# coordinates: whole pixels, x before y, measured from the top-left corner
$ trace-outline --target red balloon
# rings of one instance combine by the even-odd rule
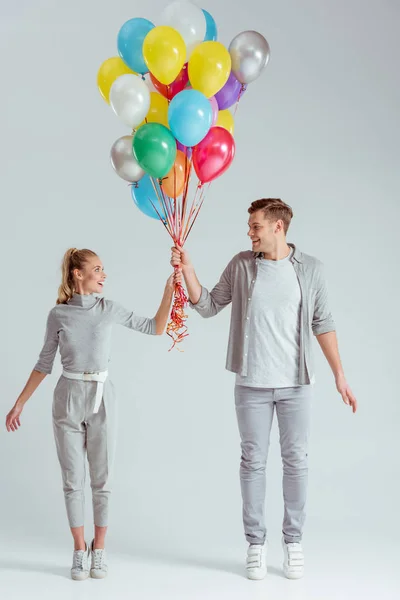
[[[157,91],[170,101],[176,95],[183,90],[186,86],[189,80],[188,75],[188,67],[187,63],[186,63],[177,77],[171,84],[167,85],[163,84],[156,79],[152,73],[150,73],[150,77],[153,84]]]
[[[232,162],[235,152],[235,142],[232,135],[225,129],[221,127],[212,127],[203,140],[193,148],[192,159],[195,171],[201,183],[206,183],[211,181],[223,174],[228,168]]]

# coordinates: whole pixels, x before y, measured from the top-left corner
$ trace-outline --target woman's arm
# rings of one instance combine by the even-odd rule
[[[174,273],[169,277],[166,285],[160,306],[155,317],[151,318],[138,316],[132,311],[125,309],[122,305],[117,302],[111,301],[107,301],[111,311],[114,322],[139,332],[150,335],[163,335],[170,312],[172,300],[174,293],[175,283],[181,282],[182,277],[180,269],[176,269]]]
[[[18,398],[14,406],[7,415],[6,420],[6,425],[7,431],[16,431],[21,426],[20,417],[25,404],[29,399],[47,375],[46,373],[33,370],[26,384]]]
[[[6,418],[6,425],[7,431],[16,431],[20,425],[20,416],[25,404],[29,399],[46,376],[51,373],[58,346],[58,329],[56,316],[53,308],[50,312],[47,319],[45,339],[39,358],[26,384],[18,398],[14,406],[8,414]]]
[[[168,279],[165,287],[163,296],[158,310],[154,318],[156,326],[156,335],[162,335],[165,330],[170,313],[172,300],[174,294],[175,284],[179,282],[180,284],[182,277],[180,269],[175,269],[175,271]]]

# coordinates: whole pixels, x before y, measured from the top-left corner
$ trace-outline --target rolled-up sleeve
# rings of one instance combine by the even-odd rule
[[[33,370],[48,374],[51,374],[59,342],[57,320],[53,309],[48,316],[44,344],[39,356],[39,358]]]
[[[156,335],[156,323],[155,318],[150,318],[137,316],[134,312],[127,309],[117,302],[112,302],[112,313],[114,322],[136,331],[149,335]]]
[[[314,335],[316,336],[333,331],[335,331],[336,327],[329,307],[327,286],[326,284],[323,264],[319,262],[319,269],[318,278],[312,324],[312,330]]]
[[[196,304],[189,302],[190,307],[195,309],[203,318],[209,318],[216,315],[232,301],[232,260],[227,266],[221,276],[219,281],[210,292],[203,286],[199,300]]]

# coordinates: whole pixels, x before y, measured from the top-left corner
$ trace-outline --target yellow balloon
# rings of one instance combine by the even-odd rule
[[[98,72],[97,79],[97,83],[100,93],[106,102],[109,103],[109,96],[112,85],[117,78],[125,74],[137,74],[128,67],[120,57],[112,57],[103,62]]]
[[[186,46],[184,41],[179,32],[172,28],[167,26],[158,26],[149,31],[143,42],[143,56],[146,64],[150,71],[157,80],[163,84],[168,85],[174,81],[184,66],[186,59]]]
[[[189,78],[192,88],[202,92],[205,96],[209,98],[216,94],[225,84],[229,77],[231,70],[231,58],[229,52],[220,42],[214,41],[207,41],[198,45],[194,50],[188,64],[188,68]]]
[[[214,126],[218,126],[224,128],[228,131],[233,135],[234,131],[234,118],[231,112],[227,109],[226,110],[222,110],[218,112],[217,120]]]
[[[150,107],[145,119],[140,124],[137,129],[143,125],[143,124],[152,122],[159,123],[169,128],[168,117],[168,101],[165,97],[160,94],[156,92],[150,92]]]

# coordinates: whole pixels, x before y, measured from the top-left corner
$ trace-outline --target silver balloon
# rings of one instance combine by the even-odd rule
[[[132,147],[133,137],[128,135],[120,138],[114,143],[111,149],[110,156],[112,165],[117,174],[123,179],[130,182],[137,182],[144,176],[145,172],[139,165],[133,155]]]
[[[270,48],[266,39],[259,33],[255,31],[245,31],[238,34],[232,41],[229,47],[229,51],[232,59],[232,72],[241,84],[248,84],[257,79],[268,62],[270,54]]]

